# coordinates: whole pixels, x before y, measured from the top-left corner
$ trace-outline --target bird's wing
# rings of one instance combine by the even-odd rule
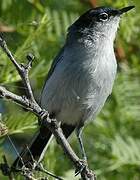
[[[60,62],[61,61],[63,57],[64,48],[65,47],[61,48],[60,52],[58,54],[54,59],[52,63],[51,67],[47,75],[47,77],[45,82],[46,84],[46,81],[50,78],[53,73],[55,68],[59,61]]]
[[[39,102],[40,105],[41,103],[42,93],[44,88],[46,84],[46,83],[53,73],[55,68],[57,65],[63,58],[64,46],[63,46],[56,57],[55,57],[53,61],[50,69],[44,82],[44,85],[41,92],[41,96]]]

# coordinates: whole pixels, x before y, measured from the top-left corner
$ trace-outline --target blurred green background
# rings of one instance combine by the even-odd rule
[[[129,5],[136,5],[135,9],[123,17],[121,21],[119,30],[115,44],[115,51],[118,62],[118,74],[115,83],[112,95],[108,99],[108,100],[99,116],[84,129],[84,142],[90,167],[95,170],[98,180],[140,180],[140,13],[140,0],[97,0],[21,0],[0,0],[0,32],[6,40],[9,47],[20,62],[26,62],[26,54],[32,52],[36,58],[33,64],[33,67],[30,73],[30,77],[36,99],[39,99],[40,93],[43,83],[53,59],[64,42],[67,28],[76,18],[86,10],[92,7],[101,6],[108,6],[120,8]],[[37,127],[37,119],[31,114],[14,104],[4,101],[0,99],[1,124],[6,124],[10,135],[18,150],[20,151],[22,147],[30,141]],[[78,179],[74,177],[74,170],[71,164],[64,154],[59,146],[54,140],[47,151],[44,161],[45,167],[52,172],[63,177],[67,180]],[[25,90],[13,66],[2,51],[0,49],[0,83],[12,91],[21,94],[25,94]],[[16,158],[16,154],[8,140],[6,134],[0,137],[0,160],[2,163],[2,155],[5,154],[10,164]],[[80,155],[79,149],[75,135],[74,133],[70,140],[70,142],[75,151]],[[0,180],[8,179],[0,172]],[[24,179],[20,176],[17,176],[16,179]],[[40,177],[42,175],[37,173],[36,177]]]

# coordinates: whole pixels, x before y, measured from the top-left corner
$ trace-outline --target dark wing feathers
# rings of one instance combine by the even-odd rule
[[[40,98],[39,103],[41,105],[42,92],[46,84],[46,83],[53,73],[56,66],[63,58],[64,46],[63,46],[56,57],[55,57],[53,61],[50,69],[44,82],[43,88],[42,89]]]
[[[45,82],[46,84],[46,82],[50,77],[53,73],[55,68],[59,61],[60,62],[63,58],[64,47],[62,48],[61,48],[60,52],[58,54],[54,59],[52,63],[51,67],[47,75],[47,77]]]

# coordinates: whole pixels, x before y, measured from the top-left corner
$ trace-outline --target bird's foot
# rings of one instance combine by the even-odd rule
[[[40,115],[40,117],[38,119],[38,123],[40,126],[43,122],[43,120],[49,117],[49,114],[45,109],[43,110],[39,113]]]
[[[86,177],[89,179],[97,180],[96,175],[93,170],[92,172],[88,167],[88,165],[86,161],[84,160],[80,160],[80,162],[78,162],[78,167],[75,172],[75,176],[80,175],[78,174],[83,174],[84,172],[84,176],[86,173]]]
[[[75,171],[75,176],[79,175],[87,166],[87,161],[84,160],[80,160],[80,165]]]

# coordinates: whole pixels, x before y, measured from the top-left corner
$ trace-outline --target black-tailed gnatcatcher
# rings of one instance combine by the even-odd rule
[[[111,93],[116,74],[117,66],[113,46],[113,44],[119,23],[122,14],[134,8],[134,6],[130,6],[119,10],[105,7],[100,7],[88,10],[87,12],[82,15],[69,27],[65,44],[56,57],[53,62],[43,89],[41,96],[41,106],[49,112],[52,117],[57,119],[57,121],[61,121],[61,126],[65,136],[68,138],[75,129],[79,141],[83,159],[87,160],[81,136],[82,130],[85,124],[90,120],[95,118],[102,108],[107,98]],[[30,154],[31,153],[35,160],[40,161],[50,141],[52,134],[49,130],[44,132],[44,128],[40,130],[34,139],[30,147],[30,151],[26,151],[22,155],[23,161],[28,163],[31,159]],[[14,163],[14,165],[19,164],[20,158],[18,157]]]

